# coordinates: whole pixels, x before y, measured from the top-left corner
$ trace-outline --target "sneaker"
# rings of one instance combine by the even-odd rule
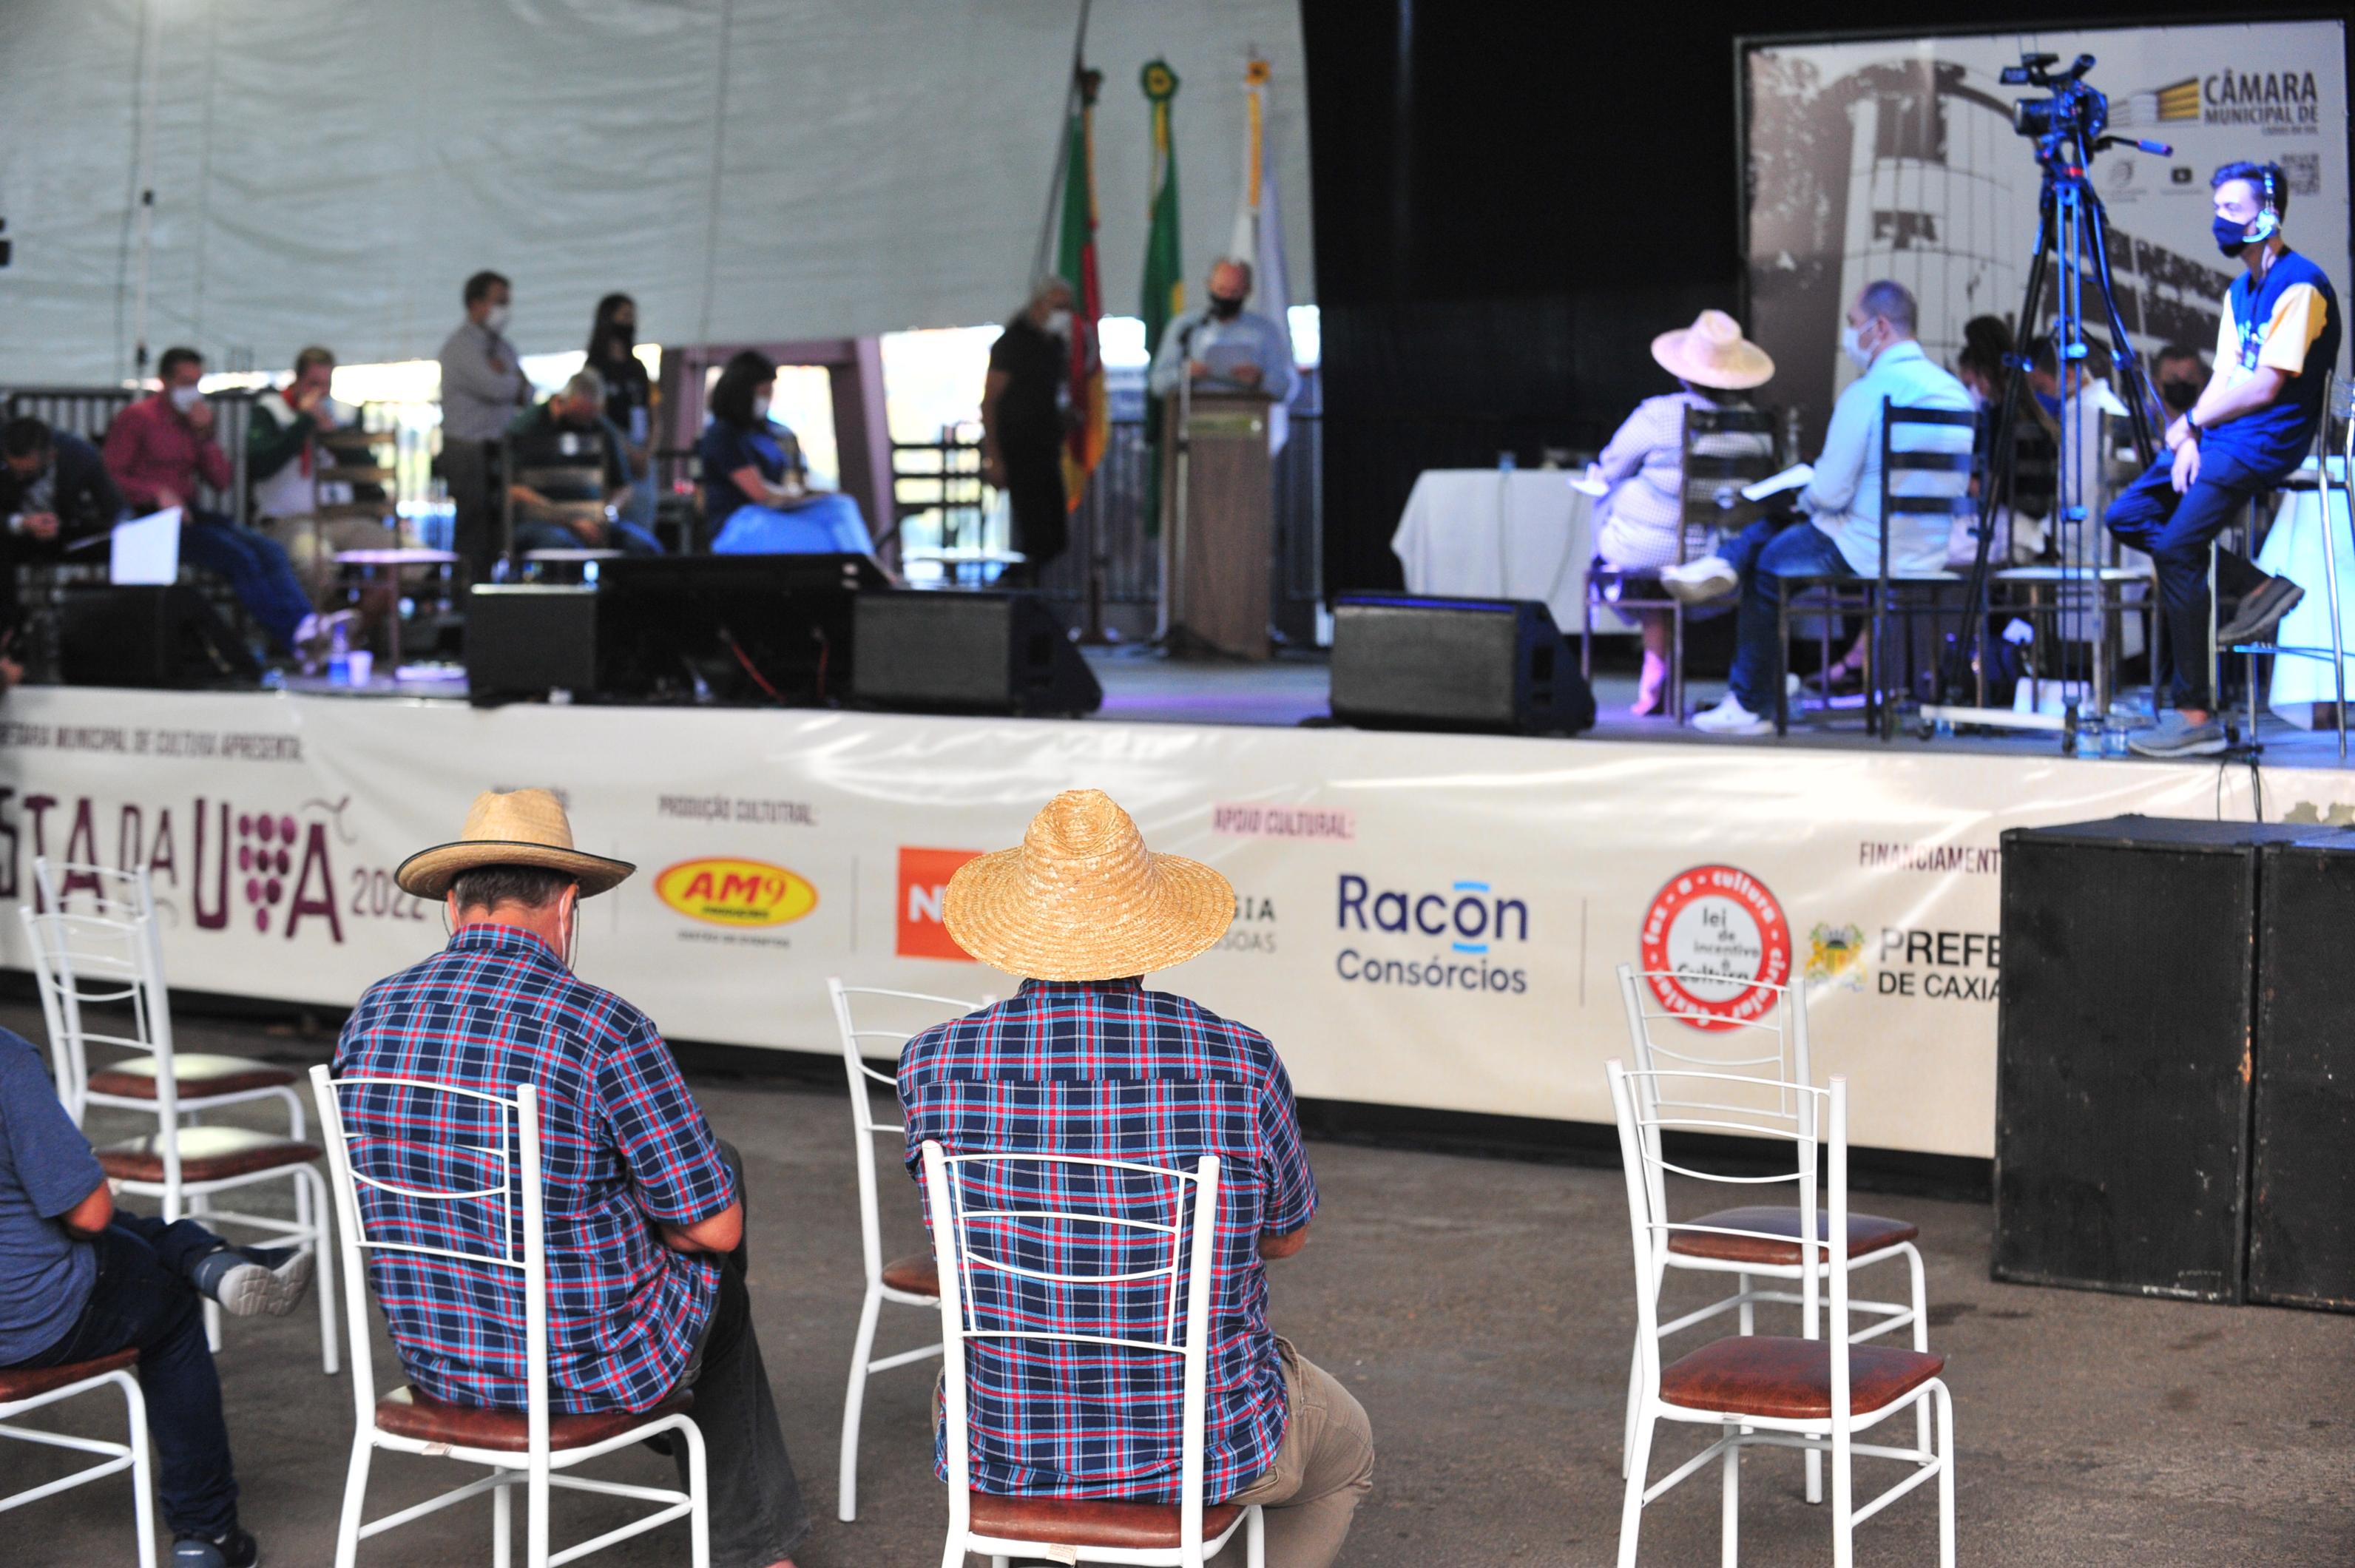
[[[308,1248],[265,1249],[225,1247],[205,1256],[191,1268],[192,1282],[232,1316],[284,1316],[294,1310],[307,1291],[315,1264],[315,1253]]]
[[[2220,648],[2265,641],[2282,619],[2304,599],[2306,591],[2285,577],[2272,577],[2253,592],[2243,597],[2232,621],[2218,629],[2217,641]]]
[[[1733,596],[1740,587],[1740,578],[1731,562],[1712,554],[1684,564],[1661,568],[1657,577],[1668,594],[1689,606],[1708,603]]]
[[[176,1537],[170,1560],[171,1568],[257,1568],[261,1557],[254,1536],[235,1525],[224,1536],[211,1537],[190,1533]]]
[[[1690,721],[1691,727],[1706,733],[1736,736],[1771,735],[1774,731],[1774,720],[1753,714],[1730,692],[1716,707],[1696,714]]]
[[[2130,733],[2126,744],[2133,752],[2154,758],[2173,758],[2218,754],[2228,749],[2222,725],[2213,717],[2201,723],[2191,723],[2179,711],[2169,711],[2149,728]]]

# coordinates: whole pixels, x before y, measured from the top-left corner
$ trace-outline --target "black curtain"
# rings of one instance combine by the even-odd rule
[[[1322,316],[1325,581],[1327,592],[1400,584],[1389,541],[1416,474],[1428,467],[1493,465],[1507,449],[1528,465],[1544,446],[1599,447],[1636,400],[1672,387],[1647,355],[1650,339],[1709,306],[1735,310],[1741,271],[1734,41],[1738,35],[1842,31],[2048,29],[2162,19],[2228,20],[2211,0],[2094,0],[2062,16],[2021,6],[1931,0],[1898,11],[1798,0],[1776,6],[1493,5],[1465,0],[1301,0],[1308,78],[1317,290]]]

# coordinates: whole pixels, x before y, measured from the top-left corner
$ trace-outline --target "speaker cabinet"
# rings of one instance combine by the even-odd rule
[[[67,685],[176,688],[248,684],[259,680],[262,670],[250,647],[197,590],[185,585],[74,585],[64,589],[59,607],[58,643],[60,680]]]
[[[971,713],[1082,715],[1102,706],[1103,688],[1059,620],[1043,605],[1027,594],[905,591],[863,593],[856,604],[854,698],[863,705],[891,709]]]
[[[600,691],[599,590],[592,586],[476,584],[469,591],[465,648],[470,699],[479,703],[543,696],[555,689],[590,697]]]
[[[2344,978],[2350,933],[2355,933],[2355,832],[2306,829],[2304,837],[2266,847],[2260,878],[2257,1007],[2248,1270],[2248,1299],[2277,1305],[2355,1311],[2355,994]]]
[[[2257,895],[2263,847],[2314,829],[2128,816],[2091,824],[2009,831],[2003,836],[1996,1150],[1996,1278],[2231,1303],[2243,1299]]]
[[[1371,727],[1576,733],[1592,726],[1596,713],[1592,690],[1579,673],[1572,651],[1542,603],[1368,594],[1344,596],[1335,601],[1331,680],[1332,712],[1342,722]]]

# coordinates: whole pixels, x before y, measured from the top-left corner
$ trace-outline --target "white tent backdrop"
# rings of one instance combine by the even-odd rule
[[[301,344],[326,341],[348,362],[431,357],[459,315],[463,278],[488,266],[516,280],[515,339],[527,353],[579,347],[599,295],[622,289],[639,300],[642,339],[674,342],[839,336],[1003,319],[1022,299],[1049,189],[1079,0],[41,0],[0,5],[0,207],[16,259],[0,278],[0,382],[92,382],[123,376],[132,358],[133,200],[142,17],[152,5],[158,36],[151,347],[187,341],[227,361],[282,366]],[[1136,73],[1158,54],[1182,77],[1176,114],[1188,272],[1198,275],[1225,246],[1236,203],[1248,48],[1272,62],[1269,136],[1287,190],[1296,304],[1311,298],[1305,92],[1298,15],[1288,0],[1111,0],[1094,6],[1087,58],[1106,75],[1096,119],[1101,257],[1109,310],[1135,311],[1146,227],[1147,116]]]

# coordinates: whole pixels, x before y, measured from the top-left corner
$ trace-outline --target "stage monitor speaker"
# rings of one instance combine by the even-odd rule
[[[1343,722],[1369,727],[1576,733],[1592,727],[1596,712],[1592,690],[1578,671],[1574,653],[1541,602],[1363,594],[1340,597],[1335,603],[1330,687],[1333,716]]]
[[[600,574],[601,693],[633,701],[829,705],[852,691],[854,672],[853,606],[858,592],[883,585],[881,571],[867,554],[843,553],[626,557],[602,562]]]
[[[1102,707],[1103,688],[1058,618],[1033,596],[1019,593],[906,591],[864,593],[857,603],[855,619],[856,672],[852,694],[861,704],[883,709],[1004,714],[1088,714]]]
[[[1996,1124],[1996,1278],[2019,1282],[2237,1303],[2244,1297],[2256,913],[2262,846],[2314,829],[2129,816],[2003,834]]]
[[[2355,1310],[2355,993],[2342,978],[2350,933],[2355,933],[2355,832],[2307,828],[2294,841],[2268,845],[2261,871],[2248,1298],[2275,1305]]]
[[[172,688],[249,685],[259,681],[262,672],[259,661],[234,629],[195,588],[180,584],[163,585],[69,585],[62,592],[59,613],[59,677],[68,685]]]
[[[557,690],[590,698],[601,689],[599,591],[595,587],[478,583],[470,589],[464,644],[470,699],[479,704],[544,696]]]

